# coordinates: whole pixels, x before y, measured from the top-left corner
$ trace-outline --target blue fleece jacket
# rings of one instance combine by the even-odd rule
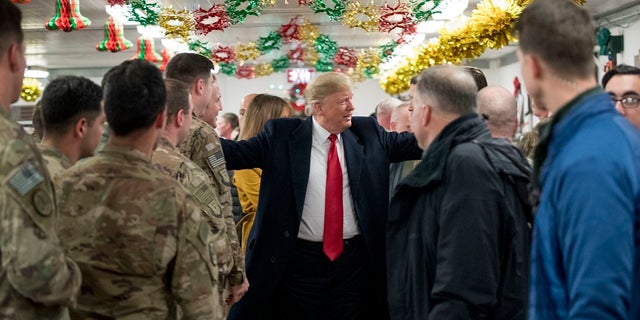
[[[546,156],[541,169],[541,185],[540,204],[535,217],[531,263],[529,318],[549,320],[558,319],[640,319],[640,132],[616,112],[609,96],[598,90],[581,96],[564,107],[571,109],[551,127]]]

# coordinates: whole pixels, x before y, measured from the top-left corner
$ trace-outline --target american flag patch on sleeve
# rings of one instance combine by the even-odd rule
[[[26,194],[44,180],[44,178],[40,172],[36,169],[34,165],[30,163],[26,166],[14,174],[8,181],[10,186],[14,189],[22,196]]]
[[[217,167],[221,165],[225,165],[225,161],[224,156],[222,150],[219,151],[211,154],[207,155],[207,160],[209,164],[212,169]]]

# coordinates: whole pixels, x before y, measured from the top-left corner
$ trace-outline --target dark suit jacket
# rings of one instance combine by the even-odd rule
[[[229,319],[257,319],[268,318],[270,302],[296,243],[303,207],[309,174],[313,124],[310,116],[307,120],[295,119],[277,119],[267,122],[265,130],[256,137],[246,141],[232,141],[221,139],[228,169],[262,168],[262,175],[257,216],[248,241],[246,257],[246,271],[251,287],[242,300],[233,307]],[[345,157],[347,162],[349,182],[358,223],[366,244],[376,291],[376,301],[372,303],[372,308],[380,307],[375,314],[386,319],[385,237],[389,199],[389,163],[421,158],[421,152],[413,134],[387,132],[371,117],[354,117],[350,128],[342,133]]]

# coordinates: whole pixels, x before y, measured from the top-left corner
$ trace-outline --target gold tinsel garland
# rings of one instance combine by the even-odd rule
[[[462,27],[451,30],[446,27],[440,31],[440,37],[420,46],[393,70],[382,75],[380,83],[383,89],[390,94],[398,94],[409,89],[409,84],[411,78],[430,66],[449,63],[459,64],[465,59],[472,59],[478,57],[488,48],[497,49],[504,47],[515,40],[511,34],[513,25],[524,9],[533,0],[508,0],[503,8],[497,5],[491,0],[483,0],[473,11],[470,17]],[[585,4],[586,0],[572,0],[579,5]]]

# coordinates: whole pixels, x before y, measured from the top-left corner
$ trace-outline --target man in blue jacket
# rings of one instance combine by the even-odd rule
[[[640,257],[640,133],[615,110],[610,96],[599,88],[593,74],[594,29],[589,14],[568,0],[538,0],[526,8],[515,28],[520,40],[518,54],[526,87],[537,106],[555,114],[549,124],[541,129],[541,139],[534,158],[534,179],[538,184],[539,206],[535,218],[532,248],[529,315],[530,319],[639,319]]]

